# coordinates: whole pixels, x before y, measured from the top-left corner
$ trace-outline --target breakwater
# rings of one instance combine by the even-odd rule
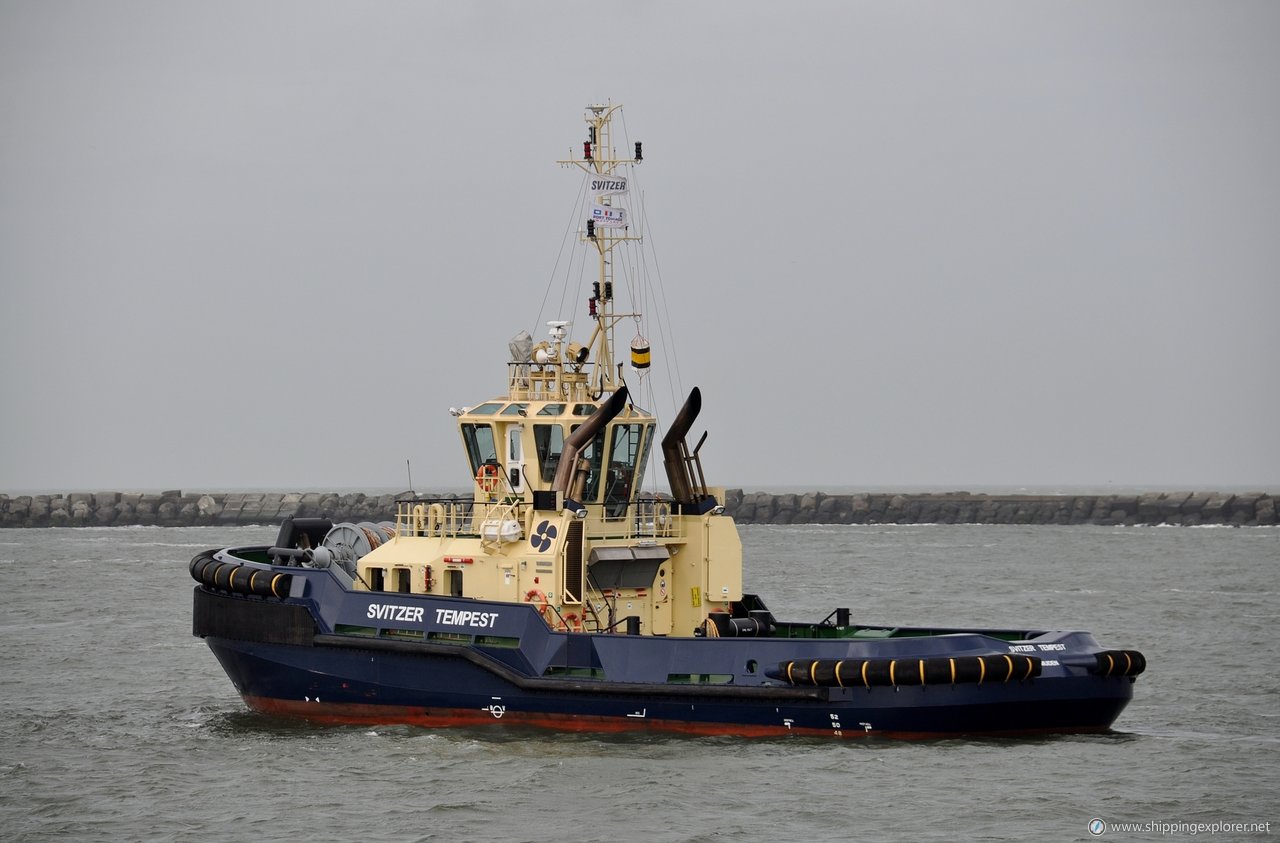
[[[960,523],[988,524],[1203,525],[1266,526],[1277,524],[1277,501],[1267,493],[1185,492],[1157,492],[1109,495],[993,495],[962,492],[917,494],[867,493],[853,495],[745,493],[729,489],[725,509],[741,523],[791,524]]]
[[[381,495],[322,493],[185,493],[179,489],[155,493],[110,492],[0,496],[0,527],[171,526],[274,524],[290,516],[325,516],[337,521],[380,521],[394,519],[396,498],[412,496],[409,492]]]
[[[1268,526],[1277,524],[1277,497],[1267,493],[1185,492],[1103,495],[993,495],[962,492],[946,493],[779,494],[731,489],[726,491],[725,511],[741,523],[782,524],[970,523],[991,524],[1203,525]],[[394,519],[395,500],[412,494],[315,493],[189,493],[173,490],[156,493],[107,492],[0,496],[0,527],[179,526],[274,524],[289,516],[324,516],[336,521],[380,521]]]

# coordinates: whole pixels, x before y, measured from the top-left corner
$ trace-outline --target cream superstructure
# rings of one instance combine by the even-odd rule
[[[536,343],[526,333],[511,343],[507,394],[454,412],[474,490],[470,500],[416,500],[399,502],[395,536],[358,560],[356,588],[536,604],[553,630],[688,636],[703,628],[709,612],[726,612],[742,595],[742,549],[734,521],[722,513],[723,489],[706,487],[696,447],[691,453],[684,439],[701,406],[696,388],[660,443],[654,414],[632,403],[614,347],[618,323],[640,315],[615,311],[613,254],[620,245],[641,240],[620,201],[629,189],[627,173],[643,159],[639,142],[630,158],[617,157],[611,124],[619,105],[591,105],[586,112],[588,131],[581,155],[558,163],[587,172],[585,221],[577,240],[599,259],[587,311],[594,325],[586,344],[569,341],[569,322],[549,321],[545,338]],[[661,450],[672,495],[659,497],[641,492],[651,449]],[[648,344],[637,334],[630,361],[638,379],[648,366]]]

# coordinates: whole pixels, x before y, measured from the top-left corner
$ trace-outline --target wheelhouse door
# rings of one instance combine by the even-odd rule
[[[517,495],[522,495],[524,491],[523,479],[524,469],[523,444],[524,426],[512,424],[507,428],[506,471],[511,490]]]

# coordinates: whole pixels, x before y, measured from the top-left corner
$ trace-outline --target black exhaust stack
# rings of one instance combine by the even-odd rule
[[[694,387],[662,441],[664,464],[675,504],[680,512],[695,514],[704,514],[717,506],[717,501],[708,493],[698,453],[708,435],[704,432],[696,447],[690,453],[685,438],[701,410],[701,395],[699,387]]]

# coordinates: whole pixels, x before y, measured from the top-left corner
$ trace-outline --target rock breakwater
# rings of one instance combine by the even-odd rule
[[[1157,492],[1110,495],[993,495],[962,492],[921,494],[881,493],[830,495],[819,492],[799,494],[748,493],[735,489],[726,491],[726,511],[740,523],[794,524],[957,523],[1008,524],[1181,525],[1271,526],[1277,524],[1277,501],[1268,493],[1184,492]]]
[[[740,523],[782,524],[969,523],[994,524],[1200,525],[1268,526],[1277,524],[1277,499],[1269,493],[1183,492],[1107,495],[991,495],[962,492],[946,493],[779,494],[731,489],[726,492],[725,510]],[[180,526],[274,524],[289,516],[324,516],[336,521],[380,521],[394,519],[395,500],[412,494],[316,493],[186,493],[176,490],[153,493],[107,492],[0,496],[0,527]]]
[[[336,521],[378,521],[394,519],[395,501],[398,497],[410,497],[411,493],[377,495],[324,493],[190,493],[175,490],[156,493],[111,492],[0,496],[0,527],[177,526],[275,524],[290,516],[326,516]]]

